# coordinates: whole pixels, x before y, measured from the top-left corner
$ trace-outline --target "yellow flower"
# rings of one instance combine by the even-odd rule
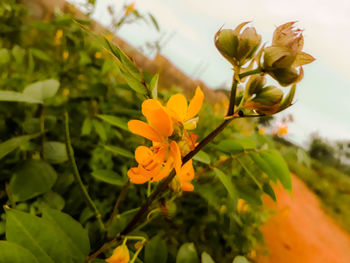
[[[130,13],[135,12],[135,1],[133,1],[130,5],[126,6],[125,10],[125,14],[127,17]]]
[[[102,53],[100,52],[96,52],[95,54],[95,58],[100,59],[98,58],[102,58]]]
[[[63,95],[66,96],[68,96],[70,94],[70,90],[68,89],[64,89],[63,91]]]
[[[126,245],[121,245],[117,247],[116,247],[113,252],[112,256],[106,259],[105,261],[109,263],[128,263],[130,259],[129,251]]]
[[[127,172],[131,182],[141,184],[150,180],[154,181],[158,181],[167,176],[170,169],[174,167],[174,165],[181,165],[181,156],[178,144],[174,141],[169,141],[169,137],[174,133],[173,124],[170,116],[160,102],[154,99],[144,100],[142,107],[142,112],[148,123],[137,120],[132,120],[128,122],[129,130],[135,134],[145,137],[153,142],[153,147],[149,148],[142,146],[138,147],[135,152],[135,158],[138,164],[138,167],[132,168]]]
[[[68,51],[64,51],[62,55],[63,59],[66,60],[67,60],[69,56],[69,52]]]
[[[204,95],[200,87],[197,87],[195,94],[191,101],[189,105],[187,105],[187,101],[185,97],[181,94],[176,94],[171,96],[166,106],[166,108],[173,119],[174,120],[184,126],[184,128],[190,130],[195,128],[199,118],[194,118],[197,114],[201,108],[204,99]]]
[[[146,117],[147,123],[139,120],[132,120],[128,122],[128,128],[133,133],[144,137],[152,141],[153,147],[139,146],[135,152],[135,159],[139,166],[131,168],[128,172],[128,176],[131,182],[138,184],[142,184],[149,181],[159,181],[166,177],[173,168],[175,168],[176,174],[180,182],[182,190],[187,191],[193,190],[193,186],[190,182],[194,177],[194,172],[191,159],[183,167],[181,158],[195,147],[197,135],[192,133],[188,134],[186,130],[174,129],[174,125],[181,128],[186,128],[186,124],[198,113],[202,105],[204,95],[198,86],[195,94],[188,107],[185,97],[180,94],[173,95],[169,100],[166,107],[162,106],[158,100],[154,99],[145,100],[142,105],[142,114]]]
[[[266,128],[260,128],[258,131],[259,134],[265,134],[266,132]]]
[[[63,35],[63,31],[60,29],[56,31],[55,38],[55,45],[61,45],[61,39]]]

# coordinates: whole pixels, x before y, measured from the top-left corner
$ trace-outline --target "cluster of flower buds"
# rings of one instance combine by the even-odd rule
[[[223,29],[218,31],[215,36],[215,44],[220,53],[234,66],[242,66],[245,64],[255,56],[256,51],[261,43],[261,36],[257,34],[257,33],[254,27],[247,27],[241,32],[244,26],[250,22],[244,22],[237,26],[234,30],[230,29]]]
[[[272,45],[267,47],[262,46],[259,51],[261,40],[261,36],[257,34],[254,27],[247,27],[242,31],[243,27],[247,25],[247,21],[237,26],[234,30],[228,29],[220,29],[215,36],[215,44],[220,53],[230,62],[239,73],[247,73],[256,63],[258,67],[255,69],[255,73],[260,75],[251,75],[245,87],[245,90],[240,105],[247,110],[251,110],[268,115],[281,111],[291,105],[295,91],[295,84],[303,78],[303,71],[302,66],[311,62],[315,59],[310,55],[302,51],[304,42],[302,30],[294,28],[295,22],[289,22],[277,27],[273,35]],[[266,73],[276,80],[282,87],[293,85],[288,95],[283,98],[284,93],[281,89],[274,86],[265,86],[266,82],[265,75]],[[242,68],[248,61],[250,65],[246,68]]]
[[[304,39],[302,34],[302,30],[294,28],[295,22],[288,22],[276,28],[273,37],[272,45],[268,47],[264,48],[264,57],[262,67],[265,72],[266,72],[279,82],[280,85],[284,86],[288,86],[299,81],[303,78],[303,70],[301,66],[313,62],[314,58],[310,55],[302,51],[304,43]],[[299,66],[299,72],[297,69]]]
[[[195,148],[197,136],[193,133],[187,131],[195,128],[198,120],[197,114],[201,108],[204,99],[204,95],[200,88],[198,87],[192,100],[187,106],[187,99],[181,94],[176,94],[171,96],[165,107],[157,99],[149,99],[144,101],[142,105],[142,112],[146,119],[147,123],[137,120],[132,120],[128,122],[129,130],[133,133],[144,137],[152,142],[152,147],[140,146],[135,150],[135,156],[138,166],[130,169],[128,172],[128,176],[131,182],[138,184],[142,184],[146,182],[156,182],[161,180],[169,175],[170,171],[174,168],[176,172],[176,176],[170,185],[173,190],[193,191],[193,186],[190,181],[194,178],[194,171],[191,160],[182,165],[182,157]]]

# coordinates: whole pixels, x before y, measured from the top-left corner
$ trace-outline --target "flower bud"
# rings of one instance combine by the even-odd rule
[[[300,72],[295,68],[289,67],[291,68],[278,68],[271,71],[269,73],[271,76],[272,77],[278,81],[281,86],[288,86],[294,83],[296,83],[300,81],[303,77],[303,70],[300,66]]]
[[[254,75],[249,78],[249,79],[245,89],[245,95],[246,97],[250,97],[254,94],[259,93],[264,86],[266,82],[266,80],[264,76]]]
[[[215,38],[215,44],[220,53],[234,66],[242,66],[251,59],[254,55],[261,42],[261,36],[257,34],[257,33],[254,27],[248,27],[241,33],[242,28],[250,22],[244,22],[237,26],[234,30],[230,29],[226,29],[220,30],[216,33]]]
[[[284,86],[288,86],[301,80],[304,75],[301,67],[299,73],[296,67],[300,67],[306,64],[313,62],[314,58],[310,55],[302,51],[304,43],[304,39],[302,34],[302,30],[294,28],[295,22],[288,22],[276,28],[273,37],[272,46],[264,48],[264,53],[263,70],[279,82],[280,85]]]
[[[255,110],[262,113],[268,114],[272,114],[278,111],[280,103],[283,97],[283,91],[280,89],[274,86],[268,86],[264,88],[254,97],[254,98],[246,102],[243,106],[244,108],[252,110]]]

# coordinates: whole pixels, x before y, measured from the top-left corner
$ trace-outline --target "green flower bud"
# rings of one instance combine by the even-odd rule
[[[264,49],[264,57],[263,68],[266,70],[270,70],[278,68],[286,68],[292,66],[292,65],[296,58],[296,54],[295,54],[289,49],[285,47],[279,47],[271,46]]]
[[[254,97],[254,98],[246,102],[243,106],[244,108],[257,111],[266,114],[272,114],[278,111],[279,109],[280,103],[283,97],[283,91],[280,89],[274,86],[268,86],[264,88]]]
[[[220,53],[234,66],[242,66],[247,62],[253,57],[261,42],[261,36],[257,34],[256,30],[252,27],[248,27],[241,33],[242,28],[249,22],[244,22],[237,26],[234,30],[230,29],[226,29],[220,30],[215,34],[215,44]]]
[[[300,81],[303,77],[303,70],[301,66],[299,73],[298,70],[295,68],[289,67],[291,68],[279,68],[272,70],[269,72],[270,76],[277,80],[280,85],[283,86],[288,86],[294,83],[296,83]]]
[[[250,97],[254,95],[253,94],[259,93],[263,88],[266,82],[266,80],[264,76],[254,75],[250,77],[247,83],[245,90],[245,95],[246,97]]]

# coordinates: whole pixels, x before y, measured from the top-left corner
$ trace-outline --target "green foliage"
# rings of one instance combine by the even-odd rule
[[[198,255],[195,247],[193,243],[185,243],[179,248],[176,259],[176,263],[199,263]]]
[[[94,35],[85,27],[90,21],[75,21],[68,15],[59,15],[50,22],[31,21],[24,15],[25,9],[14,1],[9,4],[0,3],[0,43],[0,116],[0,133],[3,139],[0,145],[0,167],[1,171],[0,202],[6,209],[0,220],[0,238],[7,241],[0,241],[1,262],[82,262],[105,242],[115,237],[130,221],[140,206],[158,184],[154,183],[148,188],[142,185],[131,184],[123,194],[129,168],[135,166],[134,153],[136,147],[144,143],[144,139],[131,135],[126,123],[131,119],[141,119],[140,105],[146,97],[167,99],[174,91],[160,86],[159,76],[139,71],[132,61],[122,50],[105,39]],[[198,176],[194,181],[195,191],[180,195],[169,191],[153,204],[147,220],[141,223],[132,234],[139,234],[147,239],[144,250],[135,262],[200,262],[199,254],[203,263],[241,261],[263,240],[259,228],[268,215],[262,208],[261,196],[266,193],[276,200],[270,183],[280,181],[286,189],[291,190],[291,183],[287,166],[268,137],[254,133],[250,136],[241,136],[243,130],[253,131],[257,125],[254,120],[243,120],[227,127],[213,142],[209,144],[193,158]],[[199,125],[194,132],[202,139],[222,121],[223,115],[214,115],[212,106],[205,104],[201,112]],[[82,181],[80,186],[73,175],[72,162],[67,154],[63,113],[68,111],[70,136],[76,162]],[[85,187],[100,213],[98,218],[105,224],[106,232],[101,234],[96,216],[81,195],[81,184]],[[244,199],[248,207],[247,211],[237,211],[238,199]],[[111,248],[99,257],[106,258],[111,252]],[[137,251],[129,246],[131,255]],[[154,26],[159,27],[152,16]]]

